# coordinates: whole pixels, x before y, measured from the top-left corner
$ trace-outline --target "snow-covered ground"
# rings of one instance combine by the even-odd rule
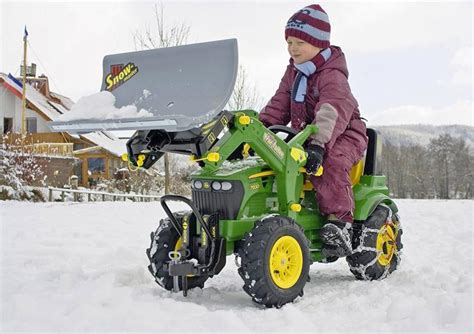
[[[149,232],[155,229],[159,218],[165,216],[158,203],[44,203],[0,202],[1,234],[1,332],[33,331],[38,332],[82,332],[129,331],[178,332],[273,332],[326,331],[347,332],[414,331],[473,332],[472,284],[473,276],[473,201],[398,200],[404,231],[404,255],[400,269],[384,281],[363,282],[353,279],[344,259],[332,264],[314,264],[310,270],[311,282],[306,285],[304,297],[279,309],[259,309],[241,289],[242,283],[231,256],[222,273],[207,282],[204,289],[191,290],[187,298],[161,289],[148,273],[145,249],[149,243]]]

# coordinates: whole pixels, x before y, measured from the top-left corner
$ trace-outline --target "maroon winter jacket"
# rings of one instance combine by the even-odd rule
[[[299,131],[310,123],[318,125],[319,131],[311,140],[311,144],[317,144],[325,148],[327,154],[332,150],[336,142],[345,147],[338,148],[345,152],[352,152],[352,158],[360,158],[367,146],[366,128],[365,123],[361,120],[357,102],[351,92],[348,80],[348,71],[344,54],[339,47],[331,46],[332,55],[317,71],[308,78],[307,89],[307,94],[305,98],[305,113],[301,107],[300,112],[291,110],[291,90],[298,70],[291,63],[287,68],[278,89],[267,105],[260,113],[259,118],[266,126],[275,125],[287,125],[291,120],[291,127]]]

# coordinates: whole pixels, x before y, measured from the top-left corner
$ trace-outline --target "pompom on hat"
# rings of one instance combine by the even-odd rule
[[[314,4],[305,7],[293,15],[288,21],[285,30],[285,41],[290,36],[298,38],[316,47],[324,49],[330,46],[330,31],[331,29],[328,16],[324,10],[318,4]]]

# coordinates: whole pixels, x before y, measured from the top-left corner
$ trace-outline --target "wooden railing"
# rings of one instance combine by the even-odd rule
[[[62,157],[66,157],[73,158],[73,143],[34,143],[36,144],[31,144],[20,146],[22,145],[11,145],[7,148],[12,151],[21,152],[25,154],[41,155],[50,156]]]
[[[36,143],[31,146],[32,153],[51,156],[64,156],[73,157],[73,143]]]
[[[144,202],[155,201],[160,199],[160,196],[145,195],[127,194],[112,193],[97,191],[82,189],[77,189],[59,188],[49,187],[49,198],[48,198],[50,202],[54,201],[53,192],[60,192],[60,199],[64,202],[67,194],[69,193],[73,195],[73,201],[76,202],[83,200],[81,194],[87,195],[87,200],[88,202],[100,200],[105,201],[124,201],[128,199],[133,201]]]
[[[70,140],[66,139],[62,133],[45,133],[27,133],[24,138],[20,133],[8,133],[3,135],[3,139],[7,145],[16,145],[21,142],[28,145],[36,143],[57,143],[74,142],[74,140]]]
[[[59,133],[36,133],[32,134],[28,133],[24,138],[19,133],[9,133],[2,136],[2,140],[8,149],[13,150],[18,150],[27,153],[31,153],[40,155],[57,156],[62,156],[73,157],[73,149],[74,143],[65,139],[63,135]]]

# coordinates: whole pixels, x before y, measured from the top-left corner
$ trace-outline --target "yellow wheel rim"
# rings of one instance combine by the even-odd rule
[[[290,288],[295,285],[299,278],[300,278],[303,266],[303,254],[300,246],[297,240],[290,236],[282,236],[276,241],[271,250],[269,263],[271,276],[272,280],[279,288],[286,289]]]
[[[378,256],[378,261],[380,265],[385,266],[389,265],[394,255],[397,251],[396,240],[395,226],[389,224],[385,224],[379,231],[377,238],[376,245],[376,249]]]

